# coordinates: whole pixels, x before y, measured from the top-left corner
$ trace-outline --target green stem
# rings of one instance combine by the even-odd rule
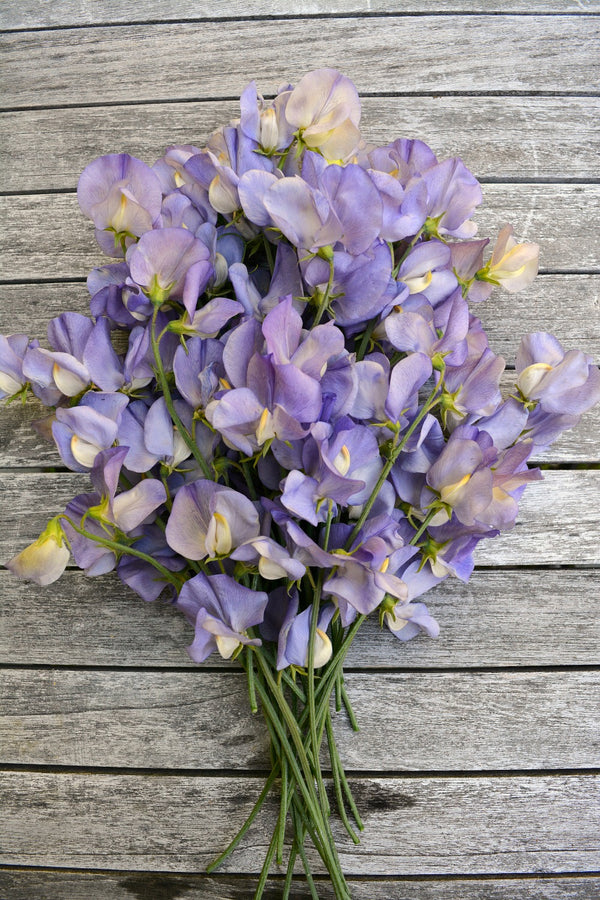
[[[248,659],[247,662],[247,675],[249,695],[250,706],[252,714],[256,714],[258,712],[258,708],[256,696],[255,680],[254,665],[252,655],[252,653],[247,646],[246,651]]]
[[[313,322],[311,328],[315,328],[319,323],[328,305],[332,286],[333,285],[334,269],[333,257],[329,261],[329,276],[326,288],[320,302]]]
[[[410,545],[415,545],[434,517],[438,511],[437,509],[432,509],[422,523],[415,535],[411,538]]]
[[[285,838],[285,827],[288,808],[287,798],[288,788],[287,790],[288,780],[287,776],[288,768],[285,758],[281,759],[281,786],[280,809],[278,824],[277,861],[280,866],[283,860],[283,849]]]
[[[271,864],[275,855],[278,836],[278,831],[276,828],[271,838],[267,852],[259,878],[255,895],[254,900],[261,900],[266,884],[268,877]]]
[[[266,662],[258,651],[257,657],[268,694],[260,681],[257,686],[263,708],[270,721],[280,743],[282,752],[286,755],[290,769],[303,799],[306,811],[321,845],[320,854],[326,866],[338,898],[348,898],[347,889],[329,826],[328,819],[323,813],[314,786],[314,773],[309,761],[298,724]],[[271,701],[269,694],[273,697],[283,719],[281,722]],[[285,732],[286,727],[294,746],[292,747]]]
[[[426,226],[422,226],[406,248],[404,252],[395,265],[392,274],[392,278],[396,279],[398,275],[400,267],[411,251],[417,242],[424,230]]]
[[[379,317],[375,317],[370,320],[364,332],[358,349],[356,353],[356,361],[360,361],[364,358],[369,342]]]
[[[213,480],[213,474],[191,435],[185,427],[175,409],[169,385],[162,363],[159,346],[159,340],[156,335],[156,322],[160,304],[155,301],[150,331],[150,337],[156,368],[156,376],[164,397],[166,405],[174,425],[202,470],[207,479]]]
[[[307,668],[307,696],[310,742],[312,746],[313,763],[322,811],[325,817],[331,815],[319,760],[319,751],[321,742],[317,736],[317,724],[315,698],[315,642],[318,624],[324,571],[321,569],[319,573],[318,587],[313,598],[309,634]],[[323,549],[327,551],[333,514],[333,504],[330,500],[323,541]]]
[[[83,537],[93,541],[119,555],[131,555],[141,559],[150,564],[170,583],[174,585],[179,592],[185,579],[183,579],[167,569],[159,563],[152,557],[147,554],[132,547],[94,534],[78,526],[64,513],[56,517],[67,522],[74,531]]]
[[[289,900],[289,896],[292,884],[293,871],[297,854],[297,843],[298,837],[296,836],[292,843],[282,894],[282,900]]]
[[[353,731],[358,732],[360,729],[356,718],[348,695],[342,679],[341,686],[341,696]]]
[[[240,842],[251,826],[261,808],[277,777],[278,773],[278,769],[275,765],[264,785],[262,790],[249,815],[240,829],[224,851],[212,862],[207,866],[206,871],[209,875],[230,855]]]
[[[438,401],[442,382],[440,381],[433,390],[419,412],[406,431],[400,441],[394,448],[383,468],[369,498],[365,504],[357,521],[345,545],[345,549],[349,550],[352,544],[366,520],[379,493],[397,459],[415,430],[420,423]]]
[[[348,834],[355,844],[359,844],[360,840],[354,831],[348,818],[345,806],[342,789],[342,784],[340,774],[340,761],[338,752],[335,743],[331,721],[331,716],[327,714],[326,721],[326,731],[331,764],[334,788],[339,813],[345,828]]]
[[[334,764],[331,754],[333,753],[335,758],[335,762],[343,790],[357,826],[361,831],[365,829],[349,785],[337,747],[334,736],[331,715],[329,715],[326,723],[330,756],[332,759],[332,768]]]

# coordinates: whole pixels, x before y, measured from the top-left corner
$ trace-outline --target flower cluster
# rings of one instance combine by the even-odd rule
[[[88,165],[79,180],[78,199],[109,261],[89,275],[90,316],[65,312],[50,323],[47,348],[21,334],[0,338],[0,398],[34,395],[53,410],[47,424],[66,467],[89,474],[93,490],[75,497],[35,542],[8,564],[14,573],[45,585],[60,576],[70,558],[91,577],[113,571],[147,602],[166,594],[194,628],[190,656],[199,663],[215,652],[238,659],[247,671],[253,707],[258,692],[277,758],[268,786],[282,776],[281,813],[257,892],[259,896],[274,855],[281,860],[285,820],[290,815],[295,831],[288,874],[309,833],[330,872],[338,897],[349,897],[329,831],[329,808],[319,767],[319,748],[326,732],[340,814],[353,837],[345,806],[358,818],[332,738],[330,694],[348,706],[341,667],[349,645],[364,617],[374,613],[401,641],[439,629],[419,597],[448,576],[469,579],[476,544],[514,526],[521,493],[541,472],[526,465],[532,451],[546,447],[600,398],[600,372],[583,352],[563,349],[556,337],[540,332],[524,337],[516,355],[515,388],[503,398],[499,386],[506,362],[494,353],[472,306],[488,298],[495,285],[515,292],[527,286],[537,273],[538,246],[517,242],[509,225],[502,229],[489,256],[471,218],[482,197],[480,185],[459,158],[439,160],[423,141],[403,138],[378,147],[367,145],[359,133],[360,102],[351,80],[332,69],[320,69],[279,90],[272,102],[258,96],[254,82],[242,93],[240,119],[214,132],[205,148],[172,145],[152,167],[126,154],[106,155]]]

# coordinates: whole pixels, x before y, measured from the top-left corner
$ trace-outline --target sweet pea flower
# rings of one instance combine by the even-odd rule
[[[360,139],[359,125],[361,111],[360,102],[356,88],[348,78],[331,68],[322,68],[309,73],[303,77],[292,91],[287,101],[285,116],[289,124],[297,129],[304,145],[311,149],[318,150],[328,159],[336,160],[348,157],[356,148]]]
[[[247,636],[247,629],[262,622],[268,599],[267,593],[248,589],[226,575],[209,575],[199,573],[183,585],[176,604],[195,628],[195,638],[188,651],[194,662],[202,662],[216,649],[224,659],[229,659],[241,645],[260,646],[261,640]]]
[[[332,551],[331,556],[332,573],[323,584],[323,593],[333,598],[340,611],[340,620],[345,627],[354,621],[357,613],[367,615],[379,606],[387,595],[405,602],[409,593],[405,582],[393,573],[401,563],[412,557],[417,551],[415,547],[404,546],[400,535],[395,543],[390,543],[388,537],[375,533],[363,538],[359,537],[355,543],[355,550],[349,554]],[[365,529],[368,535],[368,522]]]
[[[331,293],[331,312],[337,324],[341,326],[355,328],[381,313],[389,303],[388,291],[392,269],[392,259],[390,249],[386,242],[376,240],[366,252],[354,255],[343,250],[333,250],[333,279]],[[327,261],[317,256],[303,262],[302,268],[304,280],[312,287],[318,287],[323,291],[329,279],[329,265]]]
[[[600,370],[595,366],[591,357],[581,351],[575,350],[565,351],[559,341],[551,334],[539,332],[525,336],[522,340],[516,358],[516,369],[518,373],[517,387],[524,400],[538,403],[543,412],[557,414],[580,415],[592,407],[600,398]]]
[[[401,186],[406,187],[410,182],[418,183],[421,175],[439,162],[429,146],[419,139],[399,139],[384,146],[370,150],[368,157],[372,170],[388,174],[398,181]]]
[[[267,580],[276,580],[284,578],[294,581],[302,578],[306,571],[306,567],[298,560],[293,558],[286,549],[271,538],[263,535],[259,535],[243,543],[230,554],[231,559],[237,560],[257,565],[259,573]]]
[[[427,215],[434,222],[437,233],[457,238],[472,238],[477,230],[477,226],[469,220],[475,209],[482,201],[482,192],[478,181],[466,167],[460,158],[451,158],[432,166],[421,176],[428,190]]]
[[[457,285],[456,277],[450,268],[451,252],[449,245],[437,240],[431,240],[416,245],[410,252],[400,267],[398,274],[398,281],[406,284],[411,294],[424,294],[433,306],[445,299],[453,292]]]
[[[32,581],[41,586],[45,586],[54,582],[60,577],[68,564],[70,553],[60,521],[60,516],[51,520],[46,528],[34,542],[6,563],[7,568],[19,578]]]
[[[497,454],[488,435],[463,426],[454,431],[439,457],[427,472],[426,481],[428,488],[424,490],[420,505],[425,509],[429,506],[440,509],[430,524],[439,526],[449,519],[452,512],[465,526],[474,525],[479,516],[491,504],[493,497],[493,476],[490,466],[495,461]],[[434,498],[431,502],[432,491]]]
[[[425,604],[421,603],[408,603],[396,602],[390,610],[385,612],[384,617],[385,623],[393,634],[401,641],[408,641],[423,631],[431,637],[437,637],[440,631],[439,624],[430,614]]]
[[[312,603],[304,610],[298,614],[298,600],[297,593],[293,592],[278,637],[277,661],[276,668],[280,671],[290,666],[305,668],[308,664],[310,628],[313,607]],[[315,668],[320,668],[328,662],[332,655],[333,650],[331,641],[326,632],[335,612],[335,606],[331,603],[327,603],[320,609],[314,641],[313,659]]]
[[[97,318],[103,315],[120,328],[128,328],[151,317],[152,313],[152,304],[139,286],[131,281],[129,267],[125,261],[93,269],[87,279],[87,286],[91,296],[90,305],[90,313]]]
[[[186,341],[186,345],[178,347],[174,357],[173,370],[176,385],[181,395],[193,409],[204,408],[211,399],[219,386],[219,379],[225,375],[222,363],[223,353],[223,344],[219,341],[212,339],[202,339],[198,337],[194,337]]]
[[[22,389],[27,380],[23,373],[23,357],[30,344],[28,337],[24,334],[16,334],[7,336],[0,335],[0,399],[4,399],[13,395]]]
[[[322,422],[312,426],[303,451],[304,472],[293,468],[282,484],[283,490],[281,501],[288,510],[315,525],[327,518],[328,506],[327,499],[342,506],[363,504],[371,493],[383,466],[376,438],[372,431],[365,426],[358,425],[348,418],[339,419],[334,428]]]
[[[241,544],[257,537],[260,531],[258,514],[253,503],[241,493],[221,485],[204,480],[197,480],[180,488],[174,499],[165,534],[167,542],[172,549],[189,559],[198,560],[228,555]]]
[[[213,273],[213,268],[208,247],[187,230],[183,228],[164,228],[147,232],[127,251],[127,261],[129,265],[132,279],[147,291],[153,302],[163,302],[169,298],[182,300],[190,319],[195,312],[198,298],[205,288]]]
[[[459,288],[444,301],[434,308],[423,294],[414,295],[386,317],[383,323],[385,333],[392,346],[399,350],[424,353],[432,359],[440,356],[444,358],[446,364],[459,365],[464,361],[468,350],[466,339],[469,327],[469,312],[467,303],[463,298]]]
[[[153,165],[152,170],[157,176],[160,182],[162,193],[166,195],[185,184],[185,179],[183,175],[183,170],[186,163],[190,158],[200,153],[201,149],[193,145],[172,145],[166,148],[164,155]]]
[[[117,561],[113,550],[79,533],[71,524],[84,527],[86,531],[99,538],[118,537],[118,533],[129,534],[154,514],[167,498],[165,486],[158,479],[146,478],[124,491],[118,492],[120,473],[127,455],[127,447],[113,447],[98,454],[91,472],[91,481],[96,491],[78,495],[66,507],[65,514],[68,520],[64,526],[76,564],[91,577],[104,574],[114,569]]]
[[[269,155],[285,149],[293,142],[293,130],[285,116],[285,109],[290,96],[290,90],[280,91],[272,102],[266,102],[257,92],[255,81],[251,81],[241,94],[240,101],[241,114],[240,119],[240,127],[243,133],[257,144],[263,152]]]
[[[95,160],[86,167],[80,177],[77,190],[78,201],[82,212],[94,222],[97,238],[104,252],[111,256],[124,255],[124,248],[138,237],[152,229],[160,213],[162,198],[161,184],[155,173],[142,161],[125,153],[105,155]],[[102,232],[114,232],[113,237]],[[119,243],[119,237],[123,235],[123,244]]]
[[[524,289],[533,281],[538,271],[539,245],[535,243],[518,243],[514,237],[514,228],[510,225],[506,225],[499,233],[490,261],[483,271],[483,279],[502,286],[510,293],[514,293]],[[482,274],[478,272],[477,277],[481,278]]]
[[[499,385],[500,377],[505,367],[505,360],[492,352],[487,346],[482,352],[470,354],[461,365],[447,368],[445,374],[445,391],[442,401],[442,409],[446,425],[451,429],[455,427],[469,416],[491,416],[498,408],[502,401]]]
[[[476,277],[483,266],[483,251],[489,243],[489,239],[481,239],[483,240],[454,242],[450,243],[452,269],[462,287],[465,297],[472,302],[482,302],[489,297],[493,289],[493,284],[483,281]]]
[[[91,470],[99,452],[107,449],[113,445],[117,437],[121,417],[128,403],[128,399],[123,393],[108,393],[88,391],[81,400],[78,406],[70,408],[58,408],[52,426],[52,433],[61,457],[67,466],[75,471],[84,472]]]

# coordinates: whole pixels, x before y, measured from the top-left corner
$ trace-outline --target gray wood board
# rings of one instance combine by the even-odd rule
[[[468,585],[451,578],[421,597],[440,624],[440,636],[434,640],[422,635],[407,643],[400,642],[385,628],[381,631],[375,616],[368,620],[360,630],[347,659],[346,669],[410,669],[585,666],[600,665],[600,618],[597,611],[600,592],[600,575],[596,569],[475,570]],[[18,665],[183,668],[196,668],[184,649],[190,644],[194,633],[182,615],[165,602],[145,603],[112,574],[99,581],[68,570],[59,581],[43,589],[19,581],[4,570],[0,574],[0,663]],[[213,653],[205,665],[232,667]]]
[[[0,406],[0,468],[40,468],[63,467],[63,463],[53,442],[44,441],[34,430],[31,423],[49,414],[49,410],[35,400],[31,400],[24,406],[19,402]],[[531,463],[578,463],[582,465],[600,461],[600,410],[598,406],[586,413],[575,428],[567,432],[549,449],[531,457]],[[508,373],[502,378],[501,386],[504,396],[508,396],[514,382],[514,373]]]
[[[516,237],[521,241],[534,241],[540,244],[540,271],[568,272],[600,272],[600,230],[589,226],[590,221],[594,221],[600,208],[600,185],[517,184],[485,184],[484,205],[474,216],[481,236],[495,239],[497,232],[507,221],[514,225]],[[83,219],[74,194],[55,194],[4,196],[0,198],[0,215],[4,224],[3,254],[0,263],[0,279],[10,282],[86,278],[92,268],[106,263],[107,259],[95,244],[92,224]]]
[[[295,83],[310,67],[333,66],[354,79],[361,94],[376,92],[509,92],[563,91],[568,84],[568,93],[588,92],[600,79],[600,59],[596,51],[600,24],[596,17],[564,16],[559,25],[553,16],[450,16],[329,18],[325,28],[321,19],[285,19],[190,22],[65,30],[7,33],[1,37],[5,91],[2,106],[7,109],[136,101],[183,100],[237,96],[251,77],[258,76],[261,93],[274,92],[283,81]],[[535,58],[537,65],[523,65],[523,61]],[[377,64],[373,66],[373,48],[377,48]]]
[[[108,873],[63,872],[50,870],[0,869],[0,894],[10,900],[114,900],[227,900],[248,900],[256,886],[256,879],[232,876],[130,872]],[[508,900],[590,900],[600,894],[600,878],[593,875],[585,876],[567,875],[559,877],[546,876],[522,878],[480,878],[443,880],[433,878],[404,881],[390,879],[374,880],[348,880],[353,900]],[[292,900],[310,900],[311,895],[305,883],[298,877],[294,882],[291,895]],[[326,882],[318,879],[317,884],[320,900],[334,900],[333,888]],[[279,900],[281,880],[265,892],[265,900]]]
[[[556,335],[566,348],[579,348],[600,362],[600,275],[559,275],[541,275],[524,291],[514,295],[497,288],[488,302],[471,306],[472,312],[481,319],[487,332],[492,350],[506,358],[508,365],[512,365],[521,335],[536,331],[548,331]],[[77,282],[42,284],[4,284],[0,289],[0,334],[25,333],[46,345],[46,328],[51,319],[66,311],[73,311],[89,315],[89,294],[84,283]],[[87,233],[81,242],[88,246]]]
[[[334,822],[342,866],[347,874],[510,874],[552,872],[594,872],[600,868],[600,776],[582,774],[543,776],[406,777],[350,780],[366,824],[359,847],[353,845]],[[59,858],[63,867],[201,872],[222,849],[250,811],[262,786],[262,779],[210,777],[9,771],[0,774],[0,792],[3,797],[1,862],[6,865],[50,866]],[[222,868],[224,872],[256,873],[260,868],[274,824],[272,804]]]
[[[158,21],[179,21],[182,17],[182,6],[175,0],[103,0],[99,2],[82,2],[78,0],[61,0],[61,4],[50,4],[42,0],[20,0],[1,9],[0,26],[4,30],[71,26]],[[417,3],[412,0],[369,0],[368,6],[349,0],[303,0],[292,2],[280,0],[277,5],[277,16],[345,15],[386,14],[483,12],[481,0],[423,0]],[[209,6],[202,0],[188,0],[184,11],[186,20],[213,20],[221,18],[273,16],[273,4],[268,0],[223,0]],[[522,13],[584,14],[600,11],[598,0],[493,0],[484,4],[485,12]]]
[[[420,97],[368,97],[363,100],[361,130],[367,140],[383,144],[401,137],[419,138],[429,144],[439,157],[460,156],[477,177],[536,179],[596,178],[600,143],[597,126],[600,103],[597,97]],[[156,104],[108,107],[98,106],[73,109],[32,110],[0,113],[0,130],[4,136],[0,152],[0,191],[75,189],[80,171],[95,158],[108,152],[127,152],[151,164],[173,143],[192,143],[202,148],[212,131],[239,115],[239,102],[234,101]]]
[[[482,542],[476,550],[477,564],[486,566],[543,565],[600,565],[600,546],[598,540],[598,529],[600,525],[600,470],[546,471],[544,481],[530,485],[524,496],[515,528],[499,537]],[[71,473],[48,473],[0,472],[0,488],[4,494],[0,522],[0,562],[4,562],[38,536],[49,518],[62,512],[67,502],[76,494],[89,489],[87,476]]]
[[[348,771],[379,773],[426,771],[443,772],[600,768],[600,672],[498,672],[480,673],[351,673],[346,676],[347,690],[361,729],[354,734],[344,712],[333,717],[341,759]],[[201,670],[185,672],[82,671],[21,669],[4,671],[0,689],[0,764],[29,766],[52,765],[88,768],[98,766],[128,769],[269,770],[268,739],[262,716],[250,714],[245,674],[230,672],[205,672]]]

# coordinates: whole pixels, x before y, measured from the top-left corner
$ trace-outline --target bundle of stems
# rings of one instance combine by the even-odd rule
[[[337,900],[350,900],[351,896],[342,870],[331,826],[332,806],[323,775],[322,748],[326,741],[329,760],[329,769],[337,813],[353,843],[360,843],[356,830],[364,829],[335,741],[332,717],[335,711],[345,708],[353,729],[359,730],[344,684],[343,664],[352,642],[365,616],[359,616],[346,630],[337,621],[334,628],[334,648],[331,660],[316,673],[314,663],[314,640],[309,641],[309,658],[306,670],[276,672],[274,658],[265,647],[248,647],[238,658],[247,675],[251,709],[256,712],[260,703],[270,738],[272,769],[250,814],[224,852],[208,866],[207,872],[213,872],[236,848],[255,820],[269,794],[278,787],[279,811],[255,892],[255,900],[262,897],[272,863],[284,864],[286,825],[291,822],[292,833],[282,897],[289,898],[296,861],[301,862],[312,897],[318,898],[305,848],[306,839],[309,835],[329,875]],[[311,637],[316,633],[319,603],[314,602],[311,620]]]

